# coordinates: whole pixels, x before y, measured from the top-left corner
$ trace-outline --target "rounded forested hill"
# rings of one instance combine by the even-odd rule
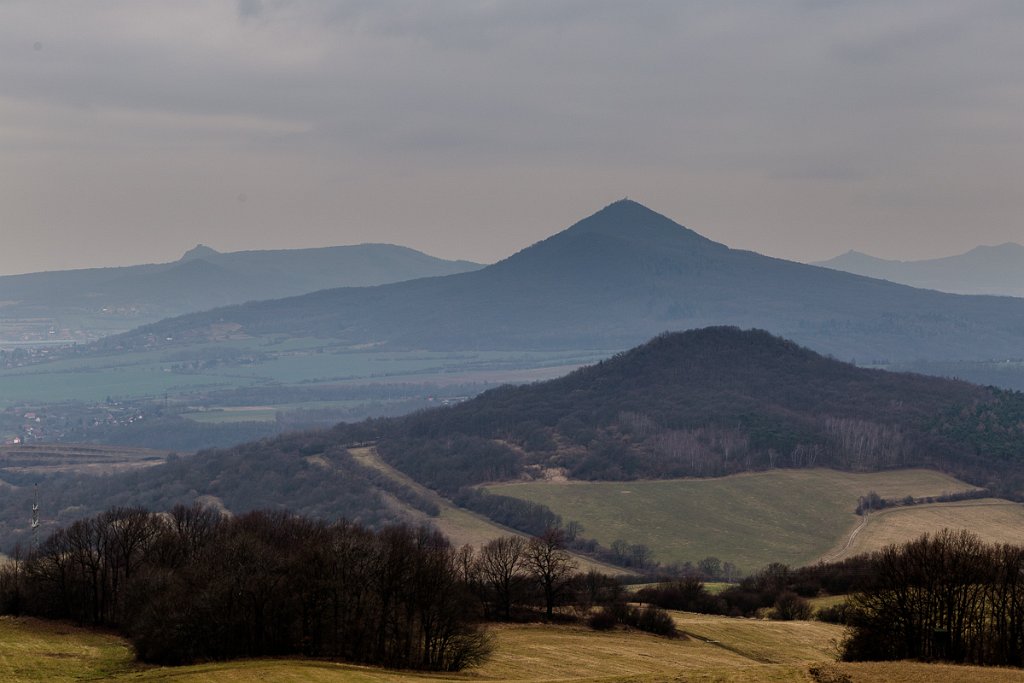
[[[662,335],[637,348],[555,380],[525,386],[496,388],[458,406],[422,412],[402,418],[339,426],[333,432],[341,440],[377,439],[380,452],[394,465],[439,490],[452,492],[467,484],[557,473],[586,480],[715,475],[774,467],[827,466],[859,470],[933,465],[987,486],[1005,475],[1024,455],[1024,395],[947,379],[861,368],[823,356],[763,331],[715,327]]]
[[[377,526],[404,519],[408,508],[428,517],[437,514],[436,504],[420,492],[354,460],[347,447],[374,442],[381,457],[417,480],[460,501],[474,494],[464,487],[485,482],[560,475],[572,478],[612,480],[716,475],[777,467],[828,467],[863,470],[916,466],[934,467],[1011,498],[1024,498],[1024,394],[932,377],[865,369],[831,359],[763,331],[719,327],[662,335],[637,348],[552,381],[492,390],[464,403],[397,418],[371,420],[320,431],[298,432],[171,460],[168,464],[108,477],[23,475],[7,483],[19,487],[0,497],[0,544],[30,537],[24,510],[31,508],[33,482],[46,492],[45,508],[54,521],[65,522],[116,505],[143,505],[155,510],[203,499],[238,513],[257,508],[289,509],[324,518],[346,517]],[[494,506],[508,502],[492,495]]]

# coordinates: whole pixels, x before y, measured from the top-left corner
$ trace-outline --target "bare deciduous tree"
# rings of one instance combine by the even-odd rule
[[[533,577],[543,592],[547,619],[552,620],[554,605],[566,588],[577,569],[577,564],[564,549],[564,533],[557,529],[548,529],[542,536],[532,538],[526,550],[526,564]]]
[[[525,565],[527,541],[520,536],[505,536],[492,540],[483,546],[478,556],[477,565],[481,579],[491,591],[494,603],[504,618],[509,619],[514,598],[522,582]]]

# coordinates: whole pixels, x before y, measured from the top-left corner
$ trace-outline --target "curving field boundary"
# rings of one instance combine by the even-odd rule
[[[1001,499],[987,498],[975,500],[888,508],[865,515],[840,543],[818,559],[824,562],[833,562],[865,552],[877,550],[889,544],[909,541],[926,533],[933,533],[944,528],[965,529],[980,536],[984,542],[1024,544],[1024,505]]]

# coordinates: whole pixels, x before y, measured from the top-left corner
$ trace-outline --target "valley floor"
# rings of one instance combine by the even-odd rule
[[[647,683],[662,681],[818,681],[849,680],[854,683],[883,680],[910,683],[939,680],[978,683],[1024,682],[1024,671],[907,663],[835,663],[834,650],[843,628],[817,622],[775,622],[675,613],[678,625],[689,637],[670,640],[636,632],[594,632],[583,627],[534,625],[494,626],[495,653],[484,666],[458,674],[431,674],[395,671],[302,659],[253,660],[173,668],[136,665],[127,644],[120,638],[67,625],[30,619],[0,618],[0,680],[13,683],[44,680],[53,683],[92,680],[199,683],[261,680],[294,683],[409,683],[450,680],[471,682],[612,681]]]

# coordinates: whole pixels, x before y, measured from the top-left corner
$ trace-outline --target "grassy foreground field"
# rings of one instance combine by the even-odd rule
[[[56,683],[68,681],[109,679],[137,670],[130,647],[123,639],[112,635],[97,633],[60,623],[0,616],[0,680],[7,682],[36,681],[49,681]]]
[[[586,535],[608,546],[617,539],[648,545],[660,562],[695,561],[710,555],[735,564],[742,570],[751,571],[774,561],[795,565],[811,563],[847,538],[861,520],[855,513],[858,498],[873,490],[885,498],[919,497],[972,489],[970,485],[935,471],[917,469],[870,473],[853,473],[822,469],[779,470],[718,478],[619,482],[535,482],[494,485],[487,488],[492,492],[542,503],[566,519],[580,521]]]
[[[675,613],[678,625],[689,637],[670,640],[635,632],[594,632],[581,627],[533,625],[494,626],[495,655],[480,668],[457,674],[430,674],[395,671],[302,659],[253,660],[172,668],[136,665],[126,642],[112,635],[98,634],[66,625],[23,619],[0,618],[0,680],[11,683],[46,680],[51,683],[106,680],[113,681],[204,683],[262,680],[295,683],[417,683],[423,681],[615,681],[645,683],[668,681],[831,681],[825,675],[846,674],[852,682],[883,681],[910,683],[941,680],[980,683],[1024,682],[1024,671],[905,663],[835,664],[834,643],[842,634],[840,627],[814,622],[772,622]]]

